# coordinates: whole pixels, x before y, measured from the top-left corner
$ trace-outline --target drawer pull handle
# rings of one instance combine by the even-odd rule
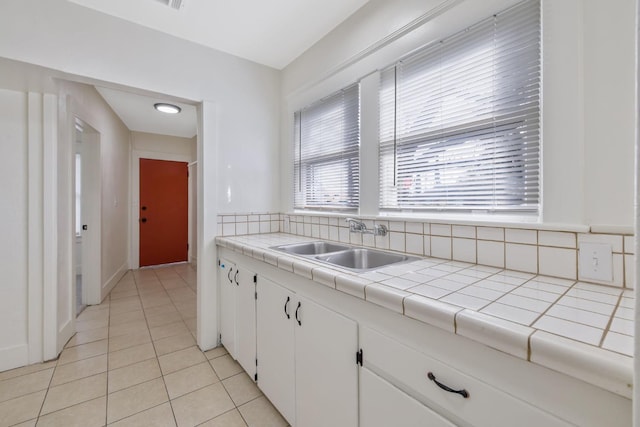
[[[287,317],[287,319],[290,319],[290,315],[288,311],[288,306],[290,301],[290,297],[288,296],[284,306],[284,311]]]
[[[298,313],[301,307],[301,302],[298,302],[298,304],[295,313],[295,317],[299,326],[301,326],[301,321],[298,316]]]
[[[228,272],[228,279],[231,284],[233,281],[232,277],[231,279],[231,275],[233,272],[233,268],[230,268]]]
[[[438,381],[437,380],[435,376],[432,372],[428,372],[427,376],[428,376],[429,380],[433,381],[437,386],[444,390],[448,392],[459,394],[465,398],[469,398],[469,394],[465,389],[457,390],[453,389]]]
[[[234,280],[235,284],[239,286],[238,280],[237,280],[239,272],[239,270],[236,270],[236,272],[234,276]]]

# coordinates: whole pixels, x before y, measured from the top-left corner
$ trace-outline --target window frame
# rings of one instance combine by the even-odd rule
[[[396,127],[398,120],[397,67],[402,65],[403,61],[430,61],[437,52],[443,41],[437,41],[414,51],[380,72],[381,80],[379,91],[380,106],[379,127],[379,159],[380,179],[379,192],[380,198],[379,213],[412,212],[428,213],[433,212],[485,213],[514,214],[530,216],[540,216],[542,201],[542,131],[541,125],[542,115],[542,35],[540,6],[539,2],[531,2],[539,13],[530,20],[538,23],[534,37],[537,48],[535,67],[539,67],[534,107],[523,107],[521,111],[531,110],[522,119],[522,112],[509,119],[510,111],[504,111],[502,115],[482,114],[449,127],[431,132],[424,132],[399,138]],[[432,146],[427,149],[423,148],[424,152],[440,150],[444,152],[471,142],[474,134],[478,137],[475,144],[478,148],[486,145],[483,141],[493,128],[495,137],[499,134],[521,134],[522,124],[528,120],[529,135],[523,135],[518,143],[514,145],[507,137],[503,147],[522,152],[520,156],[511,156],[515,162],[519,162],[524,175],[518,180],[518,169],[514,167],[512,171],[501,171],[496,167],[498,178],[505,180],[504,188],[509,188],[508,180],[523,187],[530,185],[533,190],[533,202],[527,190],[520,190],[519,198],[513,197],[513,203],[506,205],[499,200],[500,196],[508,197],[510,193],[505,190],[503,194],[495,191],[494,183],[493,204],[483,203],[474,204],[472,191],[463,199],[456,203],[454,197],[445,196],[438,202],[425,203],[424,200],[440,192],[447,193],[450,186],[442,184],[440,189],[417,193],[423,197],[423,201],[418,197],[412,198],[406,195],[411,189],[404,190],[404,194],[400,193],[400,185],[397,181],[404,166],[397,160],[402,156],[408,156],[414,146],[413,153],[418,152],[420,144]],[[465,30],[458,32],[444,40],[454,39],[460,35],[512,11],[522,5],[526,14],[532,6],[520,2],[506,10],[478,22]],[[383,117],[383,108],[388,108],[383,99],[389,102],[389,94],[383,92],[391,90],[393,99],[393,134],[387,135],[389,117]],[[443,167],[424,169],[413,174],[414,180],[404,185],[416,187],[415,175],[426,174],[432,169],[438,171]],[[432,65],[417,71],[423,76],[430,73],[437,74],[439,69]],[[449,161],[443,164],[445,171],[448,164],[460,170],[465,162]],[[490,159],[487,155],[484,160],[476,161],[476,172],[489,163]],[[504,128],[506,123],[511,123],[511,130],[504,129],[496,133],[496,121],[502,124],[498,127]],[[509,60],[518,56],[522,52],[509,50]],[[498,55],[502,59],[503,52],[494,48],[492,55]],[[392,87],[387,87],[391,71],[393,71]],[[441,91],[437,95],[446,96],[451,92]],[[501,156],[494,156],[494,160],[505,161]],[[448,50],[447,55],[452,56],[458,52]],[[527,94],[522,94],[519,99],[529,99]],[[534,135],[536,139],[529,143],[530,135]],[[415,166],[415,162],[402,162],[411,166]],[[469,157],[470,168],[474,168],[472,159]],[[449,177],[455,177],[456,173],[449,171]],[[500,87],[496,93],[501,93],[504,89]],[[460,179],[465,179],[465,174],[460,174]],[[467,56],[474,51],[470,47]],[[477,114],[473,109],[469,116]],[[439,139],[441,143],[430,143]],[[529,150],[535,157],[529,156]],[[474,151],[466,150],[467,154]],[[505,25],[512,25],[510,21]]]

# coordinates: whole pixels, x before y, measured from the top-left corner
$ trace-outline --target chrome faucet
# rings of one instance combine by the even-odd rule
[[[363,232],[363,233],[367,231],[367,228],[364,222],[357,220],[353,218],[347,218],[345,222],[349,223],[350,232]]]
[[[365,223],[356,219],[352,218],[346,218],[345,222],[349,223],[350,232],[358,232],[364,234],[371,234],[381,236],[385,236],[387,233],[387,227],[383,225],[375,225],[373,230],[368,230]]]

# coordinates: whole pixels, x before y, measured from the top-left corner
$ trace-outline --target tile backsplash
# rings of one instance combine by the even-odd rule
[[[218,214],[218,234],[224,236],[279,232],[413,254],[477,264],[543,275],[629,288],[634,288],[635,270],[634,239],[632,235],[587,233],[502,227],[495,227],[422,222],[363,219],[368,229],[373,229],[375,225],[384,225],[390,230],[386,236],[374,236],[370,234],[350,233],[345,218],[328,215],[270,213]],[[613,280],[601,282],[580,277],[578,269],[579,245],[584,242],[605,243],[611,246],[613,254]]]
[[[218,235],[223,236],[229,236],[268,233],[280,232],[284,229],[283,220],[283,213],[264,212],[262,213],[245,213],[223,214],[217,216],[217,221]]]

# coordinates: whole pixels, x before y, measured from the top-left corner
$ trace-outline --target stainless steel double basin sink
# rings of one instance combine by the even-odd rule
[[[308,258],[324,263],[358,272],[364,272],[389,265],[394,264],[412,261],[418,258],[396,253],[389,252],[366,248],[357,247],[320,241],[308,242],[276,246],[270,247],[283,252]]]

